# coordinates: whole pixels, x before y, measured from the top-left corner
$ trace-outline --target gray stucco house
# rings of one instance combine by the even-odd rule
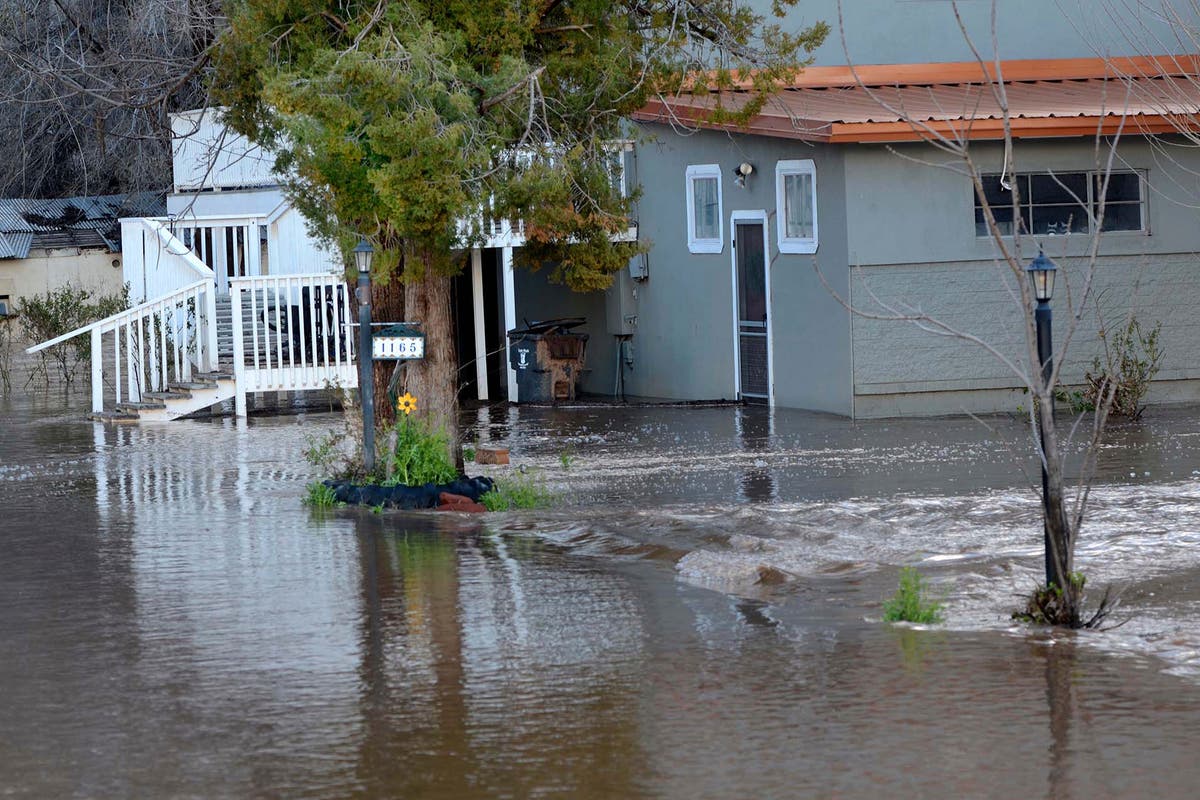
[[[970,180],[958,170],[937,167],[949,158],[927,141],[936,134],[966,139],[1002,226],[1022,228],[1026,262],[1041,244],[1063,272],[1053,306],[1059,327],[1076,307],[1081,287],[1070,279],[1094,237],[1081,203],[1095,207],[1107,144],[1117,142],[1108,188],[1096,288],[1082,309],[1064,379],[1079,382],[1097,352],[1099,320],[1119,321],[1131,306],[1145,324],[1161,323],[1165,358],[1151,400],[1200,400],[1200,211],[1200,156],[1177,131],[1180,116],[1200,111],[1199,63],[1190,55],[1170,55],[1187,44],[1161,17],[1098,15],[1092,2],[1013,0],[1001,4],[995,31],[1013,122],[1014,151],[1007,156],[984,68],[974,58],[948,2],[859,1],[843,4],[846,50],[836,31],[793,85],[744,129],[724,130],[702,122],[709,96],[659,98],[635,117],[637,147],[627,156],[626,171],[643,193],[637,209],[637,236],[651,246],[603,295],[576,295],[525,272],[516,277],[517,318],[586,315],[591,341],[585,391],[612,394],[619,374],[626,395],[689,400],[734,399],[862,417],[1013,410],[1023,402],[1017,377],[977,345],[928,333],[909,324],[851,315],[838,297],[861,309],[919,308],[1023,358],[1021,322]],[[959,4],[967,31],[991,58],[990,2]],[[836,0],[809,0],[797,22],[838,18]],[[1016,180],[1029,204],[1015,220],[1006,185]]]

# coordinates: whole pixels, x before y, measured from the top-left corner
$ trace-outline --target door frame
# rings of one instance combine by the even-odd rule
[[[767,319],[766,324],[768,384],[767,399],[768,408],[775,406],[773,343],[774,334],[773,319],[773,308],[771,284],[771,258],[768,216],[766,210],[742,210],[732,212],[730,218],[731,268],[732,290],[733,369],[735,397],[741,400],[740,349],[740,333],[738,299],[737,228],[738,221],[760,222],[762,226],[764,262],[764,281]]]

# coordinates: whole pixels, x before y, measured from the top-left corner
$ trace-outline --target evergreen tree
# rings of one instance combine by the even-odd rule
[[[227,9],[230,27],[218,45],[214,95],[231,127],[274,151],[294,200],[320,234],[348,252],[363,234],[377,248],[372,280],[394,299],[383,315],[422,321],[427,337],[426,359],[409,367],[407,388],[422,399],[422,409],[455,434],[456,374],[449,278],[462,267],[474,235],[459,222],[478,218],[485,199],[495,204],[491,214],[525,220],[527,243],[516,252],[521,265],[551,268],[551,277],[581,292],[605,288],[639,245],[612,241],[614,233],[628,229],[630,201],[617,193],[611,180],[612,142],[624,134],[624,119],[653,96],[689,88],[742,89],[728,105],[725,92],[714,91],[713,118],[734,123],[749,119],[778,86],[792,78],[828,31],[823,23],[792,33],[736,0],[234,0]],[[774,0],[772,15],[781,20],[798,0]],[[396,280],[404,284],[403,309],[397,308]]]

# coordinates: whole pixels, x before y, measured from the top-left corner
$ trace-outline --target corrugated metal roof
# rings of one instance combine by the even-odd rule
[[[951,84],[930,86],[852,87],[825,89],[788,89],[777,97],[779,110],[802,118],[847,124],[899,122],[909,119],[921,122],[1002,118],[1001,107],[991,85],[969,84]],[[1188,78],[1165,77],[1132,79],[1128,81],[1094,79],[1005,83],[1005,91],[1010,117],[1028,119],[1039,118],[1096,117],[1122,113],[1128,116],[1194,113],[1200,98],[1200,89]]]
[[[767,135],[830,141],[866,141],[888,129],[893,140],[921,138],[920,126],[926,123],[961,131],[977,125],[979,134],[994,137],[1004,116],[992,84],[977,81],[918,85],[839,86],[801,86],[780,91],[751,123],[747,131]],[[1129,133],[1150,131],[1156,123],[1169,127],[1183,118],[1193,119],[1200,108],[1200,82],[1187,76],[1146,75],[1121,78],[1098,78],[1016,81],[1003,84],[1010,118],[1015,121],[1060,120],[1096,121],[1130,119]],[[704,126],[704,114],[717,106],[716,94],[684,95],[651,103],[634,117],[647,121],[668,121],[675,118]],[[1024,124],[1025,135],[1081,135],[1075,127],[1057,122],[1052,125]],[[738,92],[722,94],[720,101],[726,109],[737,110],[750,100],[748,94]],[[898,124],[908,128],[906,137],[895,129]]]
[[[156,191],[127,194],[50,199],[0,198],[0,236],[7,244],[0,243],[0,258],[25,258],[31,247],[47,248],[64,247],[106,247],[111,250],[120,249],[120,218],[125,217],[160,216],[166,213],[165,194]]]
[[[33,240],[34,233],[0,232],[0,259],[7,258],[15,258],[22,259],[27,257]]]

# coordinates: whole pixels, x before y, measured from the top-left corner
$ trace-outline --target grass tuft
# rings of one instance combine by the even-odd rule
[[[556,495],[530,476],[514,475],[496,480],[495,487],[480,498],[480,502],[490,511],[503,511],[517,509],[531,509],[546,508],[554,504]]]
[[[312,482],[307,485],[307,490],[303,502],[307,505],[315,507],[331,507],[338,505],[334,490],[330,487],[320,482]]]
[[[906,567],[901,570],[899,587],[893,598],[884,602],[884,622],[897,622],[902,621],[923,624],[934,624],[942,621],[942,603],[925,597],[926,585],[915,568]]]

